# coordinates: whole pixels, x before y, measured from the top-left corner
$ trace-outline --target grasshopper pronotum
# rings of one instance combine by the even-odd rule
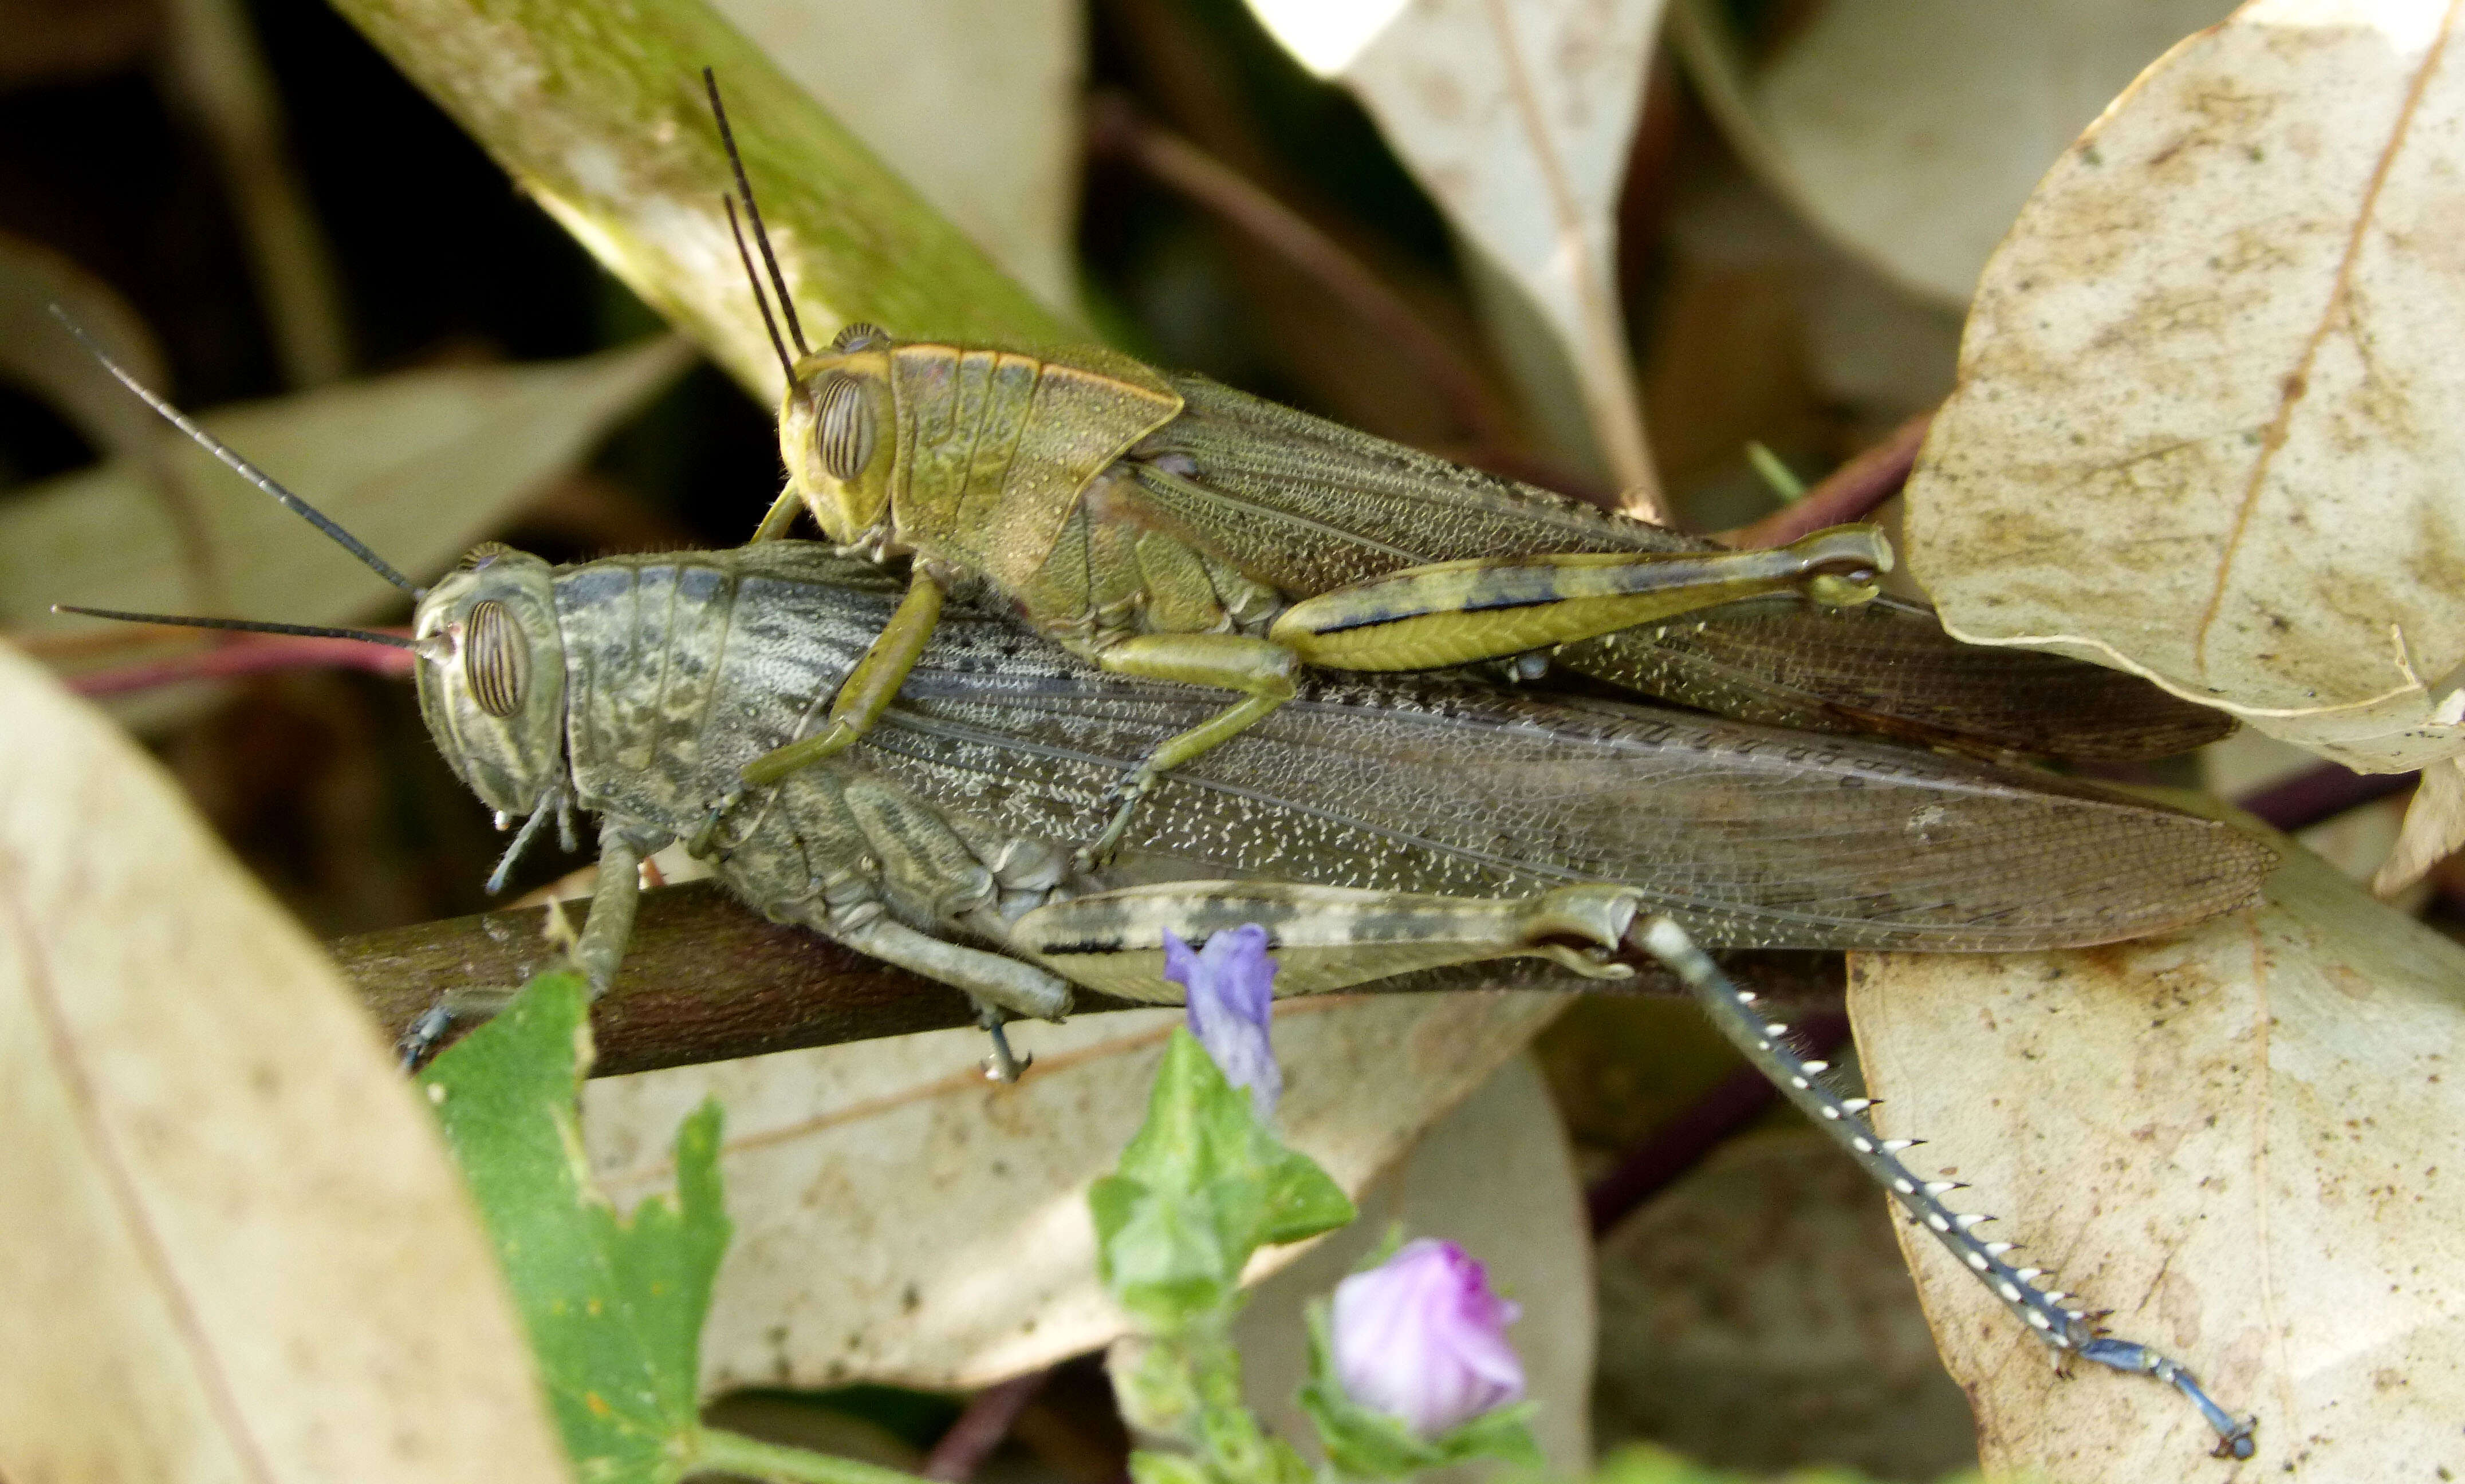
[[[2061,1355],[2159,1376],[2190,1396],[2238,1457],[2250,1437],[2176,1362],[2098,1333],[2093,1321],[1941,1204],[1949,1185],[1921,1182],[1820,1074],[1693,945],[2014,949],[2108,941],[2194,921],[2251,901],[2274,853],[2223,826],[2042,775],[1858,739],[1814,737],[1611,702],[1543,698],[1476,686],[1370,680],[1312,686],[1261,723],[1167,775],[1108,864],[1085,864],[1062,845],[1095,799],[1214,703],[1205,691],[1112,675],[963,606],[930,637],[901,697],[864,742],[749,793],[711,840],[719,878],[749,905],[962,989],[995,1037],[995,1070],[1014,1076],[1003,1015],[1059,1017],[1076,984],[1166,1004],[1179,996],[1161,977],[1164,938],[1262,922],[1278,957],[1277,991],[1305,993],[1510,960],[1521,982],[1571,988],[1632,973],[1610,955],[1633,949],[1669,963],[1735,1042]],[[506,866],[549,820],[599,815],[599,879],[572,957],[598,991],[618,972],[631,933],[644,855],[701,826],[712,790],[809,722],[861,666],[899,599],[877,568],[825,546],[782,541],[728,551],[606,559],[562,568],[491,543],[425,591],[106,361],[113,372],[190,435],[417,598],[412,635],[76,609],[108,617],[354,637],[413,651],[423,713],[440,751],[485,804],[525,819]],[[497,996],[483,993],[425,1017],[406,1052],[424,1053],[458,1010],[484,1010]]]

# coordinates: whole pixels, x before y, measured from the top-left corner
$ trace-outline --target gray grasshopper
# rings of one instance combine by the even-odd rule
[[[1317,993],[1395,977],[1481,970],[1481,980],[1574,988],[1630,975],[1621,948],[1662,958],[1702,997],[1721,1028],[2057,1351],[2172,1382],[2246,1454],[2250,1438],[2174,1361],[2099,1334],[2090,1316],[2004,1259],[2010,1244],[1983,1241],[1864,1122],[1862,1101],[1839,1097],[1694,946],[2016,950],[2108,941],[2178,926],[2252,902],[2274,853],[2221,825],[2052,777],[1854,738],[1810,736],[1633,706],[1424,680],[1323,681],[1161,782],[1109,862],[1089,865],[1067,847],[1080,818],[1163,739],[1216,707],[1208,690],[1110,675],[963,603],[944,616],[899,695],[863,742],[746,795],[711,844],[716,875],[749,905],[961,989],[997,1036],[1004,1015],[1060,1017],[1077,985],[1165,1004],[1179,996],[1160,976],[1165,934],[1196,940],[1243,921],[1267,926],[1283,993]],[[901,597],[888,575],[826,546],[780,541],[730,551],[615,558],[563,568],[492,543],[418,598],[411,637],[220,620],[168,620],[361,638],[412,649],[425,720],[449,762],[484,803],[526,821],[507,861],[550,819],[599,815],[600,877],[573,956],[597,991],[618,973],[633,920],[641,858],[696,830],[746,763],[811,725],[859,664]],[[409,580],[140,387],[165,415],[407,589]],[[450,1018],[444,1006],[413,1034],[432,1043]]]

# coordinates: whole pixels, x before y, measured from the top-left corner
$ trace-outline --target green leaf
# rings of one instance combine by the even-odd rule
[[[678,1190],[643,1201],[630,1218],[620,1218],[591,1182],[580,1143],[576,1095],[590,1057],[585,982],[568,972],[535,979],[504,1012],[444,1053],[421,1075],[505,1268],[578,1476],[588,1484],[672,1484],[691,1467],[699,1443],[699,1339],[716,1271],[729,1237],[717,1167],[721,1110],[707,1102],[680,1126],[675,1147]]]
[[[1327,1459],[1343,1474],[1379,1478],[1396,1478],[1477,1458],[1497,1458],[1538,1473],[1546,1465],[1528,1425],[1538,1406],[1526,1402],[1484,1412],[1436,1439],[1420,1439],[1398,1418],[1356,1405],[1344,1392],[1334,1370],[1328,1306],[1322,1301],[1313,1304],[1308,1315],[1311,1346],[1309,1378],[1302,1386],[1299,1403],[1318,1431]]]
[[[1097,1183],[1089,1197],[1099,1238],[1099,1274],[1123,1306],[1162,1332],[1170,1333],[1232,1304],[1242,1269],[1258,1246],[1299,1240],[1348,1223],[1356,1213],[1350,1200],[1312,1161],[1283,1146],[1256,1120],[1248,1093],[1232,1088],[1187,1030],[1174,1030],[1152,1092],[1146,1120],[1125,1150],[1117,1174]]]

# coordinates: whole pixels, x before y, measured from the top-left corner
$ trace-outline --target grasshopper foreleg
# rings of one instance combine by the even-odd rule
[[[607,992],[630,942],[640,896],[640,864],[647,853],[632,840],[612,819],[602,821],[598,866],[588,917],[569,955],[574,967],[585,976],[594,1000]]]
[[[599,862],[588,917],[566,955],[573,967],[584,975],[593,1000],[606,993],[629,945],[638,906],[641,863],[648,852],[611,821],[602,821]],[[405,1072],[416,1071],[432,1056],[456,1023],[490,1018],[504,1008],[515,993],[510,987],[468,987],[443,993],[405,1032],[397,1044],[397,1054]],[[550,806],[544,802],[531,824],[550,818]]]
[[[699,858],[709,854],[722,822],[751,788],[767,786],[830,758],[862,738],[888,707],[929,641],[939,619],[946,587],[935,572],[920,561],[899,609],[839,687],[822,731],[777,747],[744,767],[739,785],[712,806],[687,843],[687,852]]]

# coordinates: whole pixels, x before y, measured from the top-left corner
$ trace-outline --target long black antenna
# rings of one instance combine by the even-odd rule
[[[760,278],[753,266],[736,210],[734,196],[722,197],[739,255],[772,344],[788,383],[792,386],[796,379],[794,365],[782,340]]]
[[[800,357],[810,352],[761,215],[722,104],[712,68],[704,67],[703,76],[710,102],[745,210],[792,341]]]
[[[57,303],[51,304],[50,312],[123,387],[234,472],[311,523],[384,579],[416,598],[423,595],[423,590],[333,521],[298,497],[135,378],[108,355]]]
[[[422,641],[402,635],[374,631],[300,625],[259,621],[150,613],[56,604],[51,610],[56,613],[73,613],[119,621],[315,637],[338,638],[418,651],[425,649]]]

